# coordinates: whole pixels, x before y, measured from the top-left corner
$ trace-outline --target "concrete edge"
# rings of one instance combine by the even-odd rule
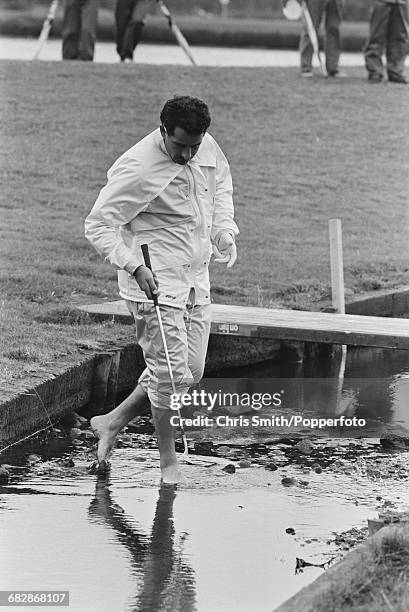
[[[409,523],[399,523],[392,525],[388,525],[382,528],[373,535],[369,537],[367,541],[354,550],[350,552],[340,561],[328,569],[312,583],[303,588],[291,598],[274,610],[274,612],[293,612],[299,610],[306,612],[315,612],[322,609],[322,604],[325,597],[329,598],[336,591],[343,589],[353,592],[352,587],[352,580],[355,574],[359,571],[360,567],[367,565],[368,560],[372,559],[372,544],[380,545],[383,539],[393,536],[409,535]]]
[[[405,316],[409,317],[409,285],[398,289],[394,289],[387,291],[379,292],[379,291],[366,294],[359,298],[346,304],[346,313],[351,314],[371,316],[390,317],[399,318]]]
[[[80,362],[58,375],[51,374],[41,383],[17,394],[9,400],[0,405],[0,452],[7,446],[35,433],[55,422],[67,413],[86,409],[87,416],[108,412],[115,406],[116,399],[130,392],[135,386],[139,377],[145,366],[142,352],[135,340],[130,342],[104,348],[91,356],[85,356]],[[206,375],[221,369],[243,365],[244,362],[251,363],[277,358],[281,349],[281,342],[265,340],[261,342],[256,338],[240,338],[232,336],[213,336],[209,343]]]

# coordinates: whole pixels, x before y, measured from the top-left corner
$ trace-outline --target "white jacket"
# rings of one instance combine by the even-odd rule
[[[191,288],[195,288],[195,303],[200,304],[210,303],[210,290],[208,270],[212,242],[216,244],[221,233],[228,230],[233,236],[238,235],[238,229],[233,219],[232,184],[228,162],[214,139],[206,132],[197,154],[185,165],[176,164],[167,153],[159,129],[148,135],[121,156],[107,172],[108,179],[85,222],[85,235],[98,252],[118,269],[119,290],[121,297],[134,301],[148,301],[132,274],[144,262],[140,246],[145,242],[149,245],[152,267],[159,280],[160,303],[180,307],[185,306]]]

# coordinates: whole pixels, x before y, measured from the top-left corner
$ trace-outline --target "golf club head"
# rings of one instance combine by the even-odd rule
[[[289,20],[299,20],[302,14],[302,8],[298,0],[288,0],[283,8],[283,13],[285,17]]]

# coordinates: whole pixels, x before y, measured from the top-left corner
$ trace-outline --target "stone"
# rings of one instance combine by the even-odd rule
[[[275,471],[279,468],[278,467],[274,462],[271,461],[265,464],[265,468],[266,470]]]
[[[232,449],[228,446],[226,445],[222,445],[218,447],[217,447],[215,451],[218,456],[226,456],[230,455]]]
[[[81,429],[77,427],[72,427],[69,432],[69,436],[73,439],[77,439],[81,437],[83,434],[82,430]]]
[[[291,535],[295,535],[296,532],[295,532],[294,528],[290,527],[285,529],[286,533]]]
[[[194,451],[202,455],[212,455],[214,450],[214,445],[212,441],[210,440],[201,440],[203,441],[198,441],[194,442]]]
[[[0,467],[0,484],[7,484],[9,480],[10,474],[10,473],[2,464]]]
[[[307,455],[311,453],[314,448],[314,446],[311,441],[307,439],[303,439],[296,444],[294,448],[298,450],[300,453],[305,454]]]
[[[249,468],[251,466],[251,462],[247,460],[241,460],[239,463],[239,467],[242,468]]]
[[[31,454],[27,456],[27,463],[33,464],[38,463],[42,461],[42,459],[39,455],[33,454]]]
[[[236,467],[232,464],[227,464],[226,466],[222,468],[222,471],[224,471],[231,474],[236,472]]]
[[[385,448],[396,449],[404,449],[409,448],[409,435],[386,433],[384,437],[380,438],[380,442],[381,446]]]
[[[281,481],[282,485],[285,486],[292,486],[296,484],[296,482],[295,478],[291,477],[284,477]]]

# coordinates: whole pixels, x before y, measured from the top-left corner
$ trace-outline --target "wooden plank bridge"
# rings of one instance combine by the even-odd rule
[[[269,309],[247,306],[212,304],[212,318],[211,333],[247,337],[270,338],[280,340],[301,341],[383,348],[409,349],[409,319],[380,317],[291,310]],[[79,309],[99,318],[114,318],[131,320],[131,316],[123,300],[78,306]]]

